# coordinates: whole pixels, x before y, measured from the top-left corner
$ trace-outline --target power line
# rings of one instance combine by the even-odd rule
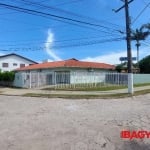
[[[115,42],[124,40],[126,38],[112,38],[110,39],[97,40],[93,41],[83,42],[71,44],[69,45],[56,46],[52,47],[56,49],[59,48],[65,48],[76,47],[85,46],[99,44],[107,43],[111,42]]]
[[[56,42],[62,42],[67,41],[80,40],[94,38],[99,38],[103,37],[114,36],[114,34],[110,34],[112,33],[108,34],[108,33],[104,31],[104,33],[107,33],[108,35],[104,35],[98,36],[94,37],[96,36],[92,37],[94,36],[90,37],[89,36],[87,37],[80,37],[79,39],[77,38],[70,39],[66,39],[59,41],[53,41]],[[59,25],[57,26],[52,26],[50,27],[54,28],[57,27],[55,28],[60,27]],[[3,42],[0,41],[1,46],[3,43],[4,42],[6,41],[1,41]],[[98,29],[96,30],[100,32],[103,32],[101,30],[99,31]],[[30,41],[31,44],[31,40],[24,40],[25,41]],[[35,41],[34,39],[34,41],[32,40],[34,42],[38,42],[40,41]],[[17,39],[17,42],[17,43],[21,41],[20,40],[18,41]],[[16,41],[12,41],[10,41],[14,43],[15,42],[16,42]],[[24,45],[28,44],[30,43],[26,43]],[[32,30],[30,29],[25,29],[28,30]],[[8,32],[12,32],[14,31],[10,31]],[[46,42],[42,42],[43,44]],[[4,19],[8,20],[5,18],[4,18]],[[14,20],[15,22],[17,21],[15,20]],[[41,29],[41,27],[38,28]],[[9,42],[8,40],[7,43]],[[91,29],[93,29],[92,27]],[[61,26],[62,27],[62,24]],[[34,29],[35,31],[35,28]]]
[[[42,5],[43,2],[47,1],[47,0],[40,1],[38,4],[37,2],[27,1],[27,0],[20,0],[24,2],[23,7],[25,5],[31,4],[29,6],[33,5],[32,6],[35,6],[35,4],[40,6],[41,9],[43,7],[48,9],[53,9],[53,10],[61,11],[61,12],[64,12],[69,14],[70,13],[70,14],[74,14],[75,15],[75,13],[72,13],[73,12],[66,11],[58,8],[55,8],[51,6],[44,5],[44,4]],[[69,4],[76,1],[75,0],[74,1],[70,1],[70,2],[65,2],[66,4]],[[18,0],[13,0],[13,3],[15,1],[19,2]],[[59,5],[59,6],[63,4],[58,4],[57,6]],[[12,14],[12,13],[7,13],[7,14]],[[78,0],[78,1],[82,1],[82,0]],[[0,15],[3,15],[3,14],[0,14]],[[36,9],[37,11],[38,9]],[[77,3],[77,0],[76,0]],[[56,6],[56,5],[55,5]]]
[[[88,19],[88,21],[91,20],[91,21],[95,21],[104,23],[108,23],[108,24],[116,26],[114,29],[109,27],[107,27],[103,25],[101,25],[101,29],[102,28],[108,31],[106,31],[91,27],[88,25],[84,26],[86,25],[82,25],[79,23],[68,22],[68,21],[51,18],[52,19],[58,21],[65,22],[63,23],[68,23],[72,25],[78,26],[84,28],[82,27],[95,31],[97,31],[105,33],[109,35],[116,36],[120,36],[119,31],[121,30],[117,29],[116,28],[116,27],[120,27],[119,26],[119,25],[114,24],[104,20],[100,21],[101,20],[96,20],[95,18],[91,18],[86,16],[84,16],[77,14],[67,11],[53,7],[45,5],[41,5],[41,3],[33,2],[32,2],[28,0],[14,0],[17,1],[22,1],[26,3],[24,4],[29,4],[33,6],[39,6],[37,7],[47,8],[51,10],[51,9],[57,11],[71,15],[79,17],[84,19]],[[28,12],[27,12],[21,11],[21,12],[30,14],[34,15],[36,15]],[[49,18],[48,16],[43,16],[43,14],[42,17]],[[41,15],[37,14],[39,15],[35,14],[38,16],[41,16]],[[96,25],[98,25],[97,23]],[[114,32],[115,30],[115,34]]]
[[[28,0],[20,0],[23,1],[29,4],[32,4],[32,6],[37,6],[49,9],[50,10],[52,10],[67,14],[68,15],[70,15],[82,18],[83,19],[87,19],[91,21],[96,21],[97,22],[104,23],[104,22],[109,24],[114,25],[118,27],[119,25],[114,24],[107,21],[101,20],[101,21],[94,18],[93,18],[86,16],[80,15],[76,13],[68,11],[54,7],[47,5],[49,6],[45,5],[42,5],[36,2],[32,2]],[[111,29],[118,32],[117,30],[109,27],[105,27],[108,29]]]
[[[65,45],[52,46],[52,48],[59,49],[63,48],[78,47],[91,45],[100,44],[111,42],[115,42],[124,40],[126,38],[112,38],[110,39],[95,40],[91,41],[81,42],[71,44]],[[43,50],[47,48],[42,46],[40,47],[27,47],[17,48],[19,47],[14,48],[4,49],[0,49],[0,51],[34,51]]]
[[[132,26],[144,12],[150,5],[150,1],[140,12],[134,20],[133,19]]]
[[[11,21],[12,23],[12,21],[21,23],[22,24],[34,26],[33,28],[22,29],[24,30],[22,31],[27,31],[42,30],[44,28],[50,28],[48,27],[55,28],[59,28],[62,27],[60,28],[64,27],[68,27],[65,25],[59,25],[45,26],[42,25],[42,26],[34,24],[31,24],[23,21],[19,21],[15,19],[10,18],[12,19],[10,19],[2,17],[0,17],[0,20],[9,21]],[[6,32],[5,33],[7,32],[8,33],[12,32],[16,32],[16,30],[8,30],[8,28],[5,32],[5,30],[0,31],[0,33]],[[18,28],[17,31],[18,32],[19,32]],[[36,25],[38,27],[35,27]]]
[[[11,5],[7,5],[7,4],[0,3],[0,5],[6,8],[11,9],[22,12],[34,15],[39,15],[43,17],[53,17],[59,21],[63,21],[63,23],[65,19],[65,23],[67,21],[71,21],[75,24],[76,23],[80,23],[85,25],[89,25],[88,28],[89,26],[100,27],[106,29],[108,29],[108,27],[102,26],[98,24],[95,24],[91,23],[78,20],[70,18],[59,16],[47,13],[42,12],[29,9],[19,7]],[[121,39],[114,39],[116,40],[112,39],[114,40],[107,39],[106,41],[92,41],[85,43],[77,43],[70,45],[63,45],[58,47],[58,46],[54,48],[70,47],[83,46],[88,45],[92,45],[97,43],[101,43],[117,41]],[[111,32],[104,31],[100,31],[103,32],[111,34],[109,33]],[[112,33],[111,33],[112,35],[114,34]],[[63,20],[60,20],[61,19]]]
[[[33,41],[33,43],[31,41],[29,42],[29,40],[25,42],[21,43],[18,44],[18,43],[14,44],[15,42],[18,42],[18,41],[10,41],[13,42],[13,44],[3,44],[3,43],[6,43],[6,42],[3,41],[3,42],[0,41],[1,46],[18,46],[18,45],[28,45],[29,46],[31,44],[34,45],[33,43],[35,43],[37,45],[37,44],[43,45],[47,43],[54,43],[54,44],[57,44],[57,43],[63,43],[63,44],[68,42],[70,43],[70,42],[79,41],[81,42],[81,40],[84,40],[82,42],[87,42],[87,40],[99,39],[100,40],[100,36],[93,36],[93,37],[80,37],[80,38],[64,39],[64,40],[55,40],[53,42],[43,42],[43,39],[42,42],[39,41]],[[101,37],[106,37],[106,36],[101,36]],[[9,42],[7,41],[7,43]],[[119,37],[119,38],[121,38]]]
[[[14,0],[20,2],[21,2],[21,1],[25,3],[26,4],[31,4],[28,6],[33,6],[37,8],[36,10],[40,10],[38,9],[41,8],[52,10],[57,12],[64,13],[68,15],[77,16],[75,17],[87,18],[84,16],[82,16],[78,14],[68,11],[58,8],[48,5],[41,4],[37,2],[32,2],[28,0]]]
[[[70,24],[79,26],[80,27],[84,27],[94,31],[102,32],[112,36],[120,36],[120,34],[117,34],[113,32],[110,32],[106,31],[91,27],[82,25],[78,25],[74,23],[70,23]],[[2,17],[4,18],[1,17],[2,20],[10,21],[8,20],[13,21],[25,24],[29,24],[30,26],[30,24],[23,21],[19,21],[15,19],[10,19],[6,18]],[[56,25],[58,26],[54,25],[52,26],[50,27],[52,28],[63,27],[67,27],[64,25]],[[49,28],[49,26],[41,26],[43,27],[39,26],[38,28],[40,29],[40,28],[44,27],[45,28]],[[9,32],[16,32],[13,30],[9,30]],[[3,31],[0,33],[5,32],[6,34],[6,31]],[[28,30],[32,30],[30,29],[25,29]],[[66,21],[62,21],[65,22],[66,24]],[[35,26],[34,29],[35,31]],[[7,31],[8,33],[8,30]],[[119,30],[118,31],[119,33]]]
[[[34,11],[34,13],[40,13],[40,14],[42,13],[43,16],[43,14],[46,15],[50,15],[51,17],[55,17],[56,19],[56,17],[60,19],[63,19],[71,21],[76,22],[83,24],[84,24],[92,26],[100,27],[105,29],[110,30],[117,32],[118,32],[118,30],[108,27],[107,27],[103,25],[92,23],[79,20],[65,17],[55,15],[51,14],[43,13],[43,12],[38,12],[35,10],[28,10],[25,8],[20,8],[22,9],[26,9],[26,11],[31,11],[29,12],[33,11],[32,12]],[[27,4],[29,4],[33,6],[36,6],[49,9],[52,10],[58,11],[62,13],[66,13],[68,16],[68,14],[71,15],[85,19],[86,19],[90,20],[89,19],[93,21],[99,21],[92,18],[83,16],[67,11],[53,7],[45,5],[41,5],[40,3],[35,2],[31,2],[27,0],[20,0],[26,3]],[[108,24],[115,25],[111,23],[110,23]],[[100,21],[103,22],[105,21]],[[16,5],[15,7],[17,7]]]
[[[47,17],[45,18],[50,17],[52,18],[50,19],[52,19],[63,22],[79,26],[88,28],[92,26],[93,27],[101,27],[99,28],[107,29],[108,31],[109,28],[102,25],[88,22],[83,21],[70,18],[56,15],[48,13],[43,12],[30,9],[28,9],[24,8],[11,5],[7,5],[7,4],[0,3],[0,6],[3,7],[8,8],[6,9],[11,9],[17,11],[19,11],[25,13],[34,15],[38,16]],[[111,33],[110,32],[101,30],[101,32],[108,33],[114,35],[112,34],[115,34],[111,32]],[[82,26],[78,24],[86,25],[87,26]]]

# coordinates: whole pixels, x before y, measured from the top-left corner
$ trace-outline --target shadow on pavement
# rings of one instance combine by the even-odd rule
[[[123,150],[150,150],[150,144],[144,144],[142,141],[142,143],[135,141],[127,141],[129,142],[124,142],[122,149]]]

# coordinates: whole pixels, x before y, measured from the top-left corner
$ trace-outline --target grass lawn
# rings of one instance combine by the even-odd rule
[[[121,85],[116,85],[106,84],[108,85],[100,84],[95,84],[97,85],[91,84],[72,84],[68,85],[61,85],[45,88],[42,90],[56,90],[60,91],[58,90],[71,91],[107,91],[111,90],[122,89],[127,88],[127,86]]]
[[[89,85],[91,84],[87,85],[83,84],[78,84],[80,85],[62,85],[55,87],[55,86],[42,89],[44,90],[56,90],[60,91],[58,90],[71,91],[107,91],[121,89],[125,89],[128,87],[124,85],[109,85],[111,84],[107,85],[102,85],[98,84],[95,86]],[[145,83],[143,84],[135,84],[134,87],[150,86],[150,83]]]
[[[150,89],[145,89],[147,90],[135,91],[133,95],[126,93],[111,94],[97,95],[91,95],[93,94],[88,95],[70,94],[66,95],[68,94],[41,94],[39,93],[40,94],[30,93],[25,94],[22,96],[33,97],[37,97],[52,98],[60,98],[75,99],[96,99],[100,98],[107,99],[113,99],[129,97],[141,95],[150,93]]]

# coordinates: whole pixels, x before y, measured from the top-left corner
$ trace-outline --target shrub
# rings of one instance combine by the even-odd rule
[[[15,73],[10,71],[11,72],[0,72],[0,81],[11,82],[13,82],[15,77]]]

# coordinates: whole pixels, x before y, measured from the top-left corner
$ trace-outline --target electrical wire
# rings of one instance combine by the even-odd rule
[[[92,26],[93,27],[99,27],[104,29],[108,29],[108,27],[103,26],[99,24],[95,24],[93,23],[87,22],[80,20],[78,20],[66,17],[56,15],[48,13],[43,12],[30,9],[28,9],[24,8],[11,5],[3,4],[5,3],[0,3],[1,8],[2,7],[6,7],[4,8],[10,9],[21,12],[34,15],[48,18],[50,17],[51,19],[67,23],[75,25],[86,28],[88,28]],[[114,33],[106,31],[101,30],[101,32],[108,33],[113,35]],[[87,26],[82,26],[85,25]],[[80,24],[82,25],[79,25]]]
[[[114,25],[118,27],[120,25],[116,25],[112,23],[110,23],[107,21],[101,20],[103,21],[98,20],[94,18],[92,18],[85,16],[80,15],[69,11],[64,10],[50,6],[45,5],[41,5],[41,4],[36,2],[32,2],[28,0],[16,0],[14,1],[21,2],[21,1],[24,2],[25,5],[30,4],[29,6],[33,6],[37,8],[35,9],[38,10],[40,8],[46,9],[44,8],[58,12],[62,13],[60,14],[64,13],[68,15],[69,15],[82,18],[83,19],[88,19],[89,22],[89,20],[93,22],[93,21],[96,22],[104,23],[104,22],[109,24]],[[101,25],[101,27],[106,29],[109,30],[113,31],[114,33],[114,31],[118,33],[118,30],[115,29],[117,28],[113,28],[107,27],[103,25]]]
[[[126,38],[112,38],[110,39],[95,40],[93,41],[80,42],[71,44],[65,45],[52,46],[52,48],[59,49],[63,48],[78,47],[91,45],[100,44],[111,42],[115,42],[124,40]],[[19,47],[14,48],[4,49],[0,49],[0,51],[34,51],[43,50],[47,48],[42,46],[40,47],[27,47],[17,48]]]
[[[89,20],[93,22],[93,21],[96,22],[104,23],[104,22],[118,27],[119,25],[114,24],[107,21],[101,20],[103,21],[97,20],[97,19],[86,16],[80,15],[79,14],[64,10],[59,8],[54,7],[47,5],[49,6],[45,5],[42,5],[36,2],[32,2],[28,0],[15,0],[18,1],[22,1],[27,3],[25,4],[29,4],[33,6],[37,6],[45,9],[46,8],[50,10],[53,10],[61,13],[65,13],[65,14],[73,16],[82,18],[83,19],[88,19],[89,22]],[[107,27],[106,26],[104,27],[110,30],[111,28],[113,31],[117,31],[117,32],[119,31],[113,28]],[[38,10],[37,8],[36,10]]]
[[[75,41],[87,40],[91,39],[89,40],[94,39],[100,39],[102,37],[108,37],[106,36],[89,36],[87,37],[74,38],[68,39],[59,40],[55,40],[52,42],[57,43],[70,42]],[[9,45],[10,46],[23,45],[27,45],[32,44],[33,46],[33,43],[37,43],[35,44],[40,43],[40,44],[53,43],[51,42],[43,42],[43,40],[39,40],[35,39],[36,40],[31,39],[34,41],[29,40],[15,41],[11,41],[10,42],[14,43],[13,44]],[[4,46],[5,45],[7,45],[8,46],[8,44],[4,44],[6,43],[9,43],[9,41],[1,41],[0,40],[0,44]],[[22,42],[24,43],[14,44],[16,42]]]
[[[38,11],[31,9],[24,8],[12,5],[4,4],[5,3],[0,3],[0,6],[5,8],[17,11],[23,12],[28,14],[37,15],[35,16],[40,16],[53,19],[59,21],[67,23],[72,24],[79,26],[83,26],[87,28],[93,28],[93,26],[95,31],[97,26],[98,27],[105,29],[104,30],[100,30],[100,31],[111,35],[114,36],[114,33],[106,31],[104,31],[109,29],[111,28],[104,26],[102,26],[102,25],[89,22],[87,22],[80,20],[70,18],[62,16],[52,14],[39,11]],[[82,46],[98,44],[102,43],[118,41],[125,39],[123,38],[116,38],[112,39],[107,39],[101,40],[89,41],[77,43],[69,44],[71,45],[65,45],[55,46],[52,48],[62,48],[73,47]],[[28,50],[33,50],[33,49],[31,48],[23,48],[21,49]],[[42,47],[38,47],[40,48],[35,49],[34,50],[40,49],[42,49]],[[20,48],[15,48],[17,52],[17,49],[20,50],[18,49]]]
[[[124,40],[126,38],[110,38],[112,39],[107,39],[99,40],[84,42],[76,43],[68,45],[55,46],[51,47],[56,49],[60,48],[58,49],[62,48],[66,48],[75,47],[85,46],[99,44],[107,43],[111,42],[115,42]]]
[[[91,30],[100,32],[113,36],[120,36],[119,29],[116,29],[116,26],[115,29],[108,27],[100,25],[102,26],[100,27],[105,29],[103,30],[97,29],[96,27],[92,27],[88,25],[82,25],[78,23],[75,23],[67,21],[51,18],[52,19],[58,21],[65,22],[63,23],[68,23],[72,25],[78,26],[84,28],[90,29]],[[89,22],[89,19],[93,21],[97,21],[100,22],[100,21],[92,18],[83,16],[76,14],[75,14],[71,12],[66,11],[56,8],[50,7],[52,6],[41,5],[41,3],[33,2],[26,0],[19,0],[20,1],[22,1],[27,2],[24,4],[32,4],[32,5],[46,8],[58,11],[63,12],[76,16],[81,17],[85,19],[87,18]],[[105,20],[101,21],[102,22],[104,23],[104,22],[112,25],[119,26],[114,24],[113,24],[107,21],[103,21]],[[30,14],[28,11],[28,14],[36,15],[35,14],[30,12]],[[48,16],[43,16],[42,14],[42,17],[49,18]],[[22,12],[26,13],[27,12],[21,11]],[[17,2],[18,0],[14,0]],[[64,24],[63,26],[65,26]],[[108,31],[105,31],[106,30]]]
[[[137,16],[132,22],[132,26],[144,12],[150,5],[150,2],[147,4],[146,5],[140,12]]]

